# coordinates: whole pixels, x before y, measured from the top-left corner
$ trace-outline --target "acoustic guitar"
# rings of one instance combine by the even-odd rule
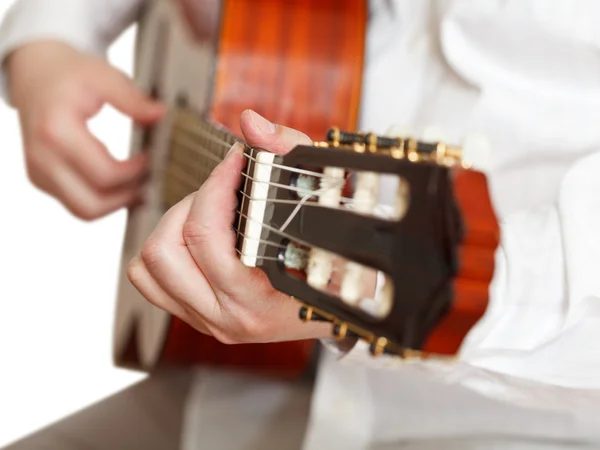
[[[149,370],[161,363],[220,365],[279,375],[293,376],[301,373],[309,362],[314,344],[310,341],[256,345],[228,346],[197,332],[181,321],[150,305],[130,284],[125,273],[126,264],[135,255],[166,209],[200,186],[240,134],[239,117],[243,110],[250,108],[274,121],[303,131],[310,136],[322,136],[333,123],[347,129],[356,129],[361,91],[367,8],[365,0],[224,0],[153,0],[148,2],[139,22],[135,74],[139,86],[168,105],[173,113],[162,123],[150,130],[134,129],[130,152],[150,151],[152,160],[150,182],[144,205],[130,212],[126,230],[117,303],[113,345],[115,363],[120,366]]]
[[[339,338],[361,338],[368,342],[373,355],[388,353],[403,356],[452,356],[486,309],[499,233],[484,174],[476,169],[487,149],[480,140],[467,140],[461,149],[422,135],[421,141],[394,130],[386,137],[327,128],[332,124],[355,130],[359,102],[366,12],[364,2],[293,0],[288,2],[227,0],[213,16],[197,9],[197,3],[157,1],[150,6],[141,27],[137,72],[140,85],[171,106],[171,115],[153,130],[137,130],[132,151],[150,149],[152,161],[151,182],[144,206],[130,213],[125,243],[124,263],[137,252],[166,209],[199,187],[240,135],[237,121],[242,110],[252,108],[275,121],[297,128],[312,136],[326,137],[312,146],[299,146],[283,157],[245,147],[246,163],[235,224],[238,252],[243,263],[263,269],[275,288],[299,300],[299,320],[331,321],[333,334]],[[118,364],[151,370],[161,363],[220,365],[278,375],[298,375],[307,367],[313,342],[227,346],[197,332],[143,300],[123,275],[120,286],[115,333],[115,358]],[[382,178],[393,200],[382,203]],[[206,20],[220,16],[220,27],[210,28]]]

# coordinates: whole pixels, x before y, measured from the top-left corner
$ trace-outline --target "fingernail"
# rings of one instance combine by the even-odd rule
[[[244,147],[240,142],[236,142],[229,150],[226,156],[227,157],[234,153],[243,153],[244,149]]]
[[[266,134],[273,134],[276,130],[276,126],[272,123],[263,117],[252,110],[249,111],[252,122],[257,129]]]

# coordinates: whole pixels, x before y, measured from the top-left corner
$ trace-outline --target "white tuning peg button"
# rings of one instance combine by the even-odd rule
[[[425,142],[433,143],[442,142],[446,142],[448,139],[447,133],[445,131],[442,127],[434,126],[428,126],[423,129],[421,136],[421,140]]]
[[[413,135],[412,131],[409,126],[401,125],[394,125],[389,127],[385,133],[386,138],[387,137],[391,137],[395,138],[396,137],[407,138],[412,136]]]
[[[475,169],[486,173],[491,168],[491,145],[486,135],[478,133],[473,133],[468,135],[467,135],[463,142],[462,149],[462,160],[470,165]]]

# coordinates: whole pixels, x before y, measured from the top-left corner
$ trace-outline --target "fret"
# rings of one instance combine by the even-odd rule
[[[168,145],[168,153],[163,171],[163,205],[165,209],[169,209],[191,193],[197,190],[207,180],[211,173],[223,159],[233,144],[239,140],[231,134],[190,111],[181,108],[175,111],[172,129]],[[244,236],[243,230],[246,225],[246,216],[248,205],[248,197],[251,187],[250,177],[246,176],[253,170],[253,162],[250,158],[243,172],[243,182],[238,196],[239,206],[233,226],[236,231],[237,245],[238,249],[242,248]],[[246,146],[245,151],[247,155],[254,157],[255,151]]]

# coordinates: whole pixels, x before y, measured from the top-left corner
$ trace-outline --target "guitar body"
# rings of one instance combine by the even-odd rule
[[[321,137],[333,124],[348,129],[356,129],[360,97],[367,9],[365,1],[327,0],[227,0],[223,2],[190,0],[155,0],[149,2],[140,24],[136,58],[136,78],[140,86],[170,106],[181,104],[239,136],[239,115],[244,110],[250,108],[276,122],[301,130],[313,138]],[[144,205],[130,212],[126,232],[116,314],[114,338],[114,360],[120,366],[151,370],[161,364],[216,365],[269,374],[297,375],[303,372],[311,356],[313,345],[312,341],[228,346],[200,333],[146,301],[128,281],[125,271],[128,261],[137,254],[165,211],[163,199],[163,170],[168,149],[172,123],[168,117],[152,130],[134,129],[131,153],[146,151],[152,153],[150,183]]]

